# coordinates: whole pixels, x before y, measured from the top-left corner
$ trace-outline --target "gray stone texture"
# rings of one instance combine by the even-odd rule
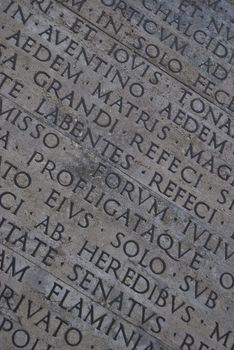
[[[234,238],[234,149],[233,145],[234,89],[233,71],[234,53],[234,3],[226,0],[162,0],[0,0],[0,235],[0,349],[51,350],[233,350]]]

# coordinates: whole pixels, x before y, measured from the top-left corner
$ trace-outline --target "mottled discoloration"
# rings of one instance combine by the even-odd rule
[[[234,347],[233,322],[234,261],[233,232],[234,139],[233,119],[234,107],[233,86],[234,36],[232,3],[224,0],[186,1],[81,0],[1,1],[0,88],[0,349],[51,350],[55,349],[78,350],[204,350],[230,350]]]

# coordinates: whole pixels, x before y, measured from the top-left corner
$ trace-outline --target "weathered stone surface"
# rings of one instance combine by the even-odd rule
[[[233,265],[234,255],[233,239],[234,181],[233,161],[234,115],[233,74],[234,48],[234,8],[231,1],[217,0],[194,1],[114,0],[1,0],[0,80],[0,349],[51,350],[55,349],[78,350],[162,350],[166,349],[197,350],[234,350],[234,310],[233,303],[234,281]]]

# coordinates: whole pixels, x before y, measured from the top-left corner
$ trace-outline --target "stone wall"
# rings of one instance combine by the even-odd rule
[[[230,0],[134,0],[0,0],[1,7],[0,76],[0,349],[49,350],[207,350],[233,350],[234,237],[234,150],[233,143],[234,91],[233,87],[234,37],[234,3]]]

